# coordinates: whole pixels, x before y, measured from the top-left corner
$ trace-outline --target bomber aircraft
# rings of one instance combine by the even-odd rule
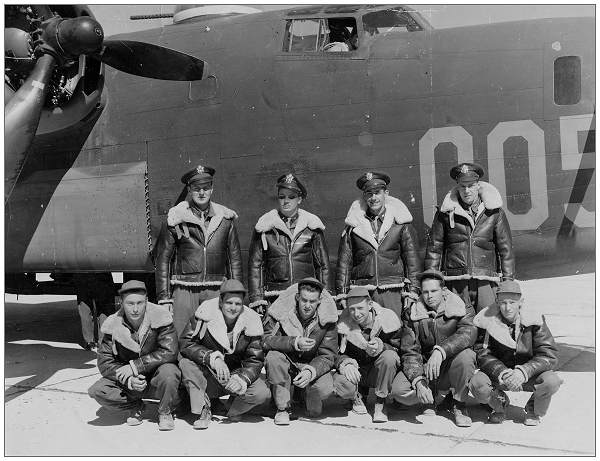
[[[330,5],[304,6],[252,14],[196,15],[192,6],[179,8],[172,25],[104,39],[102,29],[86,6],[5,5],[5,263],[7,292],[36,291],[34,272],[116,272],[153,274],[152,250],[168,209],[186,197],[178,177],[198,164],[216,167],[214,199],[238,211],[241,246],[247,250],[254,221],[273,204],[275,178],[288,171],[295,172],[310,190],[306,207],[324,218],[330,254],[335,255],[348,206],[358,193],[353,183],[364,171],[385,171],[391,176],[390,193],[409,205],[423,248],[436,206],[453,184],[447,170],[458,161],[475,161],[486,167],[486,178],[501,191],[512,230],[517,257],[518,279],[593,271],[595,262],[595,59],[593,18],[541,19],[435,30],[420,14],[407,7],[388,5]],[[57,43],[55,55],[32,52],[39,38]]]

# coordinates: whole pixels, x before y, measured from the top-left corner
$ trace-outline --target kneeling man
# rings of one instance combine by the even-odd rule
[[[269,308],[264,320],[265,332],[263,347],[267,353],[265,361],[267,376],[277,410],[274,423],[278,425],[289,425],[289,417],[292,385],[305,391],[306,410],[309,417],[319,416],[322,411],[322,402],[335,392],[332,369],[337,356],[338,344],[336,323],[338,317],[336,304],[331,295],[323,288],[323,284],[315,278],[306,278],[292,285],[279,296]]]
[[[505,417],[505,409],[509,402],[504,391],[528,391],[534,393],[525,406],[525,425],[535,426],[539,424],[540,417],[546,414],[553,395],[563,382],[553,370],[558,364],[557,351],[554,339],[545,322],[544,317],[532,311],[530,307],[524,305],[519,284],[515,281],[506,281],[499,284],[496,303],[482,310],[474,319],[474,324],[485,331],[483,343],[476,346],[479,371],[473,377],[470,384],[471,392],[480,403],[488,403],[493,410],[489,417],[490,423],[501,423]]]
[[[468,384],[476,369],[476,356],[471,348],[476,341],[477,329],[473,324],[475,313],[473,307],[465,304],[462,298],[445,287],[443,273],[430,268],[419,275],[422,294],[417,302],[411,308],[410,317],[412,329],[415,333],[425,360],[425,374],[433,391],[449,391],[446,398],[447,405],[454,417],[456,425],[462,427],[470,427],[472,422],[466,411],[465,401],[468,393]],[[436,411],[430,407],[425,411]]]
[[[103,377],[89,388],[88,393],[104,407],[116,410],[130,410],[127,425],[137,425],[142,423],[143,398],[159,399],[159,430],[173,430],[174,422],[171,413],[178,403],[178,390],[181,374],[176,364],[178,352],[178,341],[171,314],[166,309],[147,301],[147,292],[145,284],[140,281],[132,280],[123,284],[119,292],[121,299],[121,309],[107,318],[101,329],[104,335],[98,351],[98,367]]]
[[[341,387],[349,381],[354,387],[354,393],[359,388],[353,403],[353,412],[366,415],[367,411],[363,399],[368,396],[369,388],[375,388],[376,401],[372,422],[388,422],[384,405],[386,397],[390,394],[393,398],[404,393],[400,386],[409,380],[413,382],[423,375],[421,353],[412,330],[403,326],[397,315],[393,310],[382,307],[371,299],[366,287],[353,287],[347,294],[346,308],[342,313],[338,322],[338,331],[340,335],[340,355],[337,361],[337,368],[341,375],[337,387]]]
[[[264,360],[261,344],[263,329],[260,317],[257,313],[243,305],[243,299],[246,294],[246,290],[241,282],[231,279],[221,284],[219,297],[204,301],[185,328],[180,339],[181,358],[179,364],[182,371],[184,385],[189,392],[191,412],[198,416],[194,424],[194,429],[206,429],[211,421],[211,413],[210,398],[228,394],[234,397],[227,414],[230,422],[240,421],[242,415],[254,407],[267,402],[270,398],[270,392],[264,381],[259,378]]]

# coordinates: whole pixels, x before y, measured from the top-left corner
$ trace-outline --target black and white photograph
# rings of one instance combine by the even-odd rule
[[[308,456],[516,456],[596,456],[595,203],[596,4],[100,4],[4,4],[4,456]]]

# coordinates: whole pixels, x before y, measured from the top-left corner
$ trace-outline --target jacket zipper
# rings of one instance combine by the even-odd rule
[[[289,269],[290,271],[290,284],[291,286],[294,282],[293,274],[292,255],[292,250],[293,244],[295,240],[290,239],[290,242],[288,250]]]
[[[204,283],[206,281],[207,263],[207,252],[206,245],[207,244],[203,245],[204,264],[203,277],[203,279]]]

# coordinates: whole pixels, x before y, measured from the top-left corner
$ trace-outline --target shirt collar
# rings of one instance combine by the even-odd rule
[[[384,219],[386,210],[385,205],[376,216],[373,214],[370,209],[367,209],[365,215],[368,219],[372,221],[376,219],[378,219],[381,221],[385,220]]]

